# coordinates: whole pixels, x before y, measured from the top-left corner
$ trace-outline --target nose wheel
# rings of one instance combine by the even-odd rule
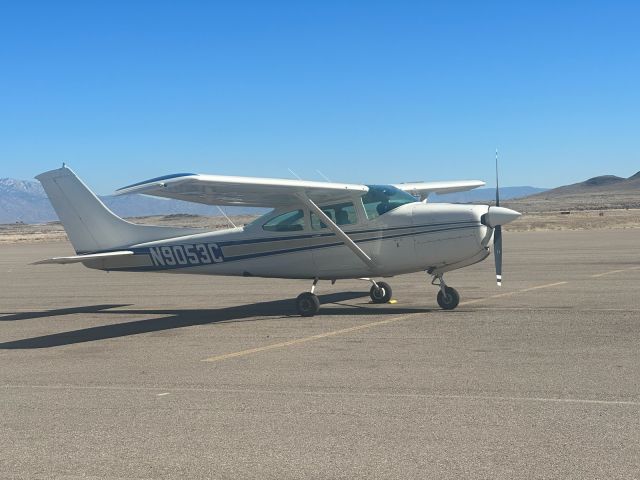
[[[441,287],[437,295],[437,302],[440,307],[445,310],[452,310],[456,308],[459,304],[460,300],[460,296],[456,289],[452,287],[447,286],[442,275],[443,274],[435,274],[433,279],[432,284]],[[437,279],[438,283],[435,283]]]
[[[458,305],[460,300],[459,293],[455,289],[451,287],[445,286],[445,288],[440,290],[437,295],[437,301],[440,307],[445,310],[451,310],[455,309]]]

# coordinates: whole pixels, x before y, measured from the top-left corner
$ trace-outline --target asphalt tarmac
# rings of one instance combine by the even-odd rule
[[[163,274],[103,273],[75,265],[26,265],[41,258],[72,253],[68,244],[0,245],[0,478],[275,478],[580,478],[640,478],[640,230],[504,233],[504,287],[495,287],[492,256],[481,264],[447,275],[448,284],[460,290],[461,306],[451,313],[437,309],[436,290],[422,273],[389,279],[397,304],[369,305],[368,285],[358,281],[319,284],[322,312],[314,318],[295,317],[292,299],[310,286],[308,282]]]

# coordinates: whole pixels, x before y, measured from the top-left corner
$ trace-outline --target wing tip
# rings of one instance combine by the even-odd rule
[[[152,178],[139,182],[134,183],[117,189],[115,192],[116,195],[120,195],[129,193],[134,191],[143,189],[146,187],[154,185],[155,186],[162,185],[166,181],[180,179],[187,177],[197,176],[199,174],[193,173],[175,173]]]

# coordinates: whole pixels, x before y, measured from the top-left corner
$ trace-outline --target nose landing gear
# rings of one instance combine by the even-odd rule
[[[434,274],[434,277],[431,283],[434,285],[441,287],[437,295],[437,300],[438,304],[442,309],[447,310],[453,310],[458,306],[460,299],[459,293],[454,288],[447,286],[445,282],[442,274]],[[435,283],[437,279],[438,283]]]

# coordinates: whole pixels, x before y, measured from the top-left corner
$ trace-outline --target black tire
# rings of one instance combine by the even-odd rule
[[[453,310],[458,306],[460,299],[459,293],[453,288],[449,286],[445,287],[446,295],[443,294],[442,290],[439,291],[437,295],[437,301],[440,307],[445,310]]]
[[[374,304],[375,303],[388,303],[392,296],[392,290],[389,284],[385,282],[377,282],[377,289],[375,284],[370,288],[370,296]]]
[[[297,297],[296,302],[296,306],[299,314],[304,317],[310,317],[316,315],[319,311],[320,307],[320,303],[318,298],[316,295],[309,292],[304,292]]]

